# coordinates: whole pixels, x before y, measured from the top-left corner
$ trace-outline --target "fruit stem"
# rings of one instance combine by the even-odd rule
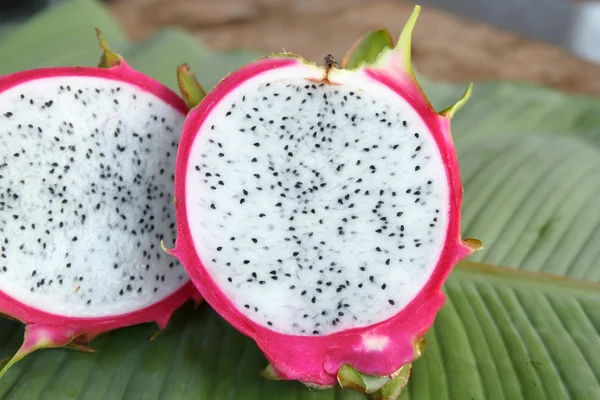
[[[403,29],[399,37],[398,41],[394,50],[398,51],[403,57],[402,58],[404,70],[412,76],[415,76],[412,69],[411,58],[411,52],[412,34],[422,7],[416,4],[413,11]]]
[[[184,63],[177,68],[177,79],[179,88],[183,98],[190,109],[196,107],[202,100],[207,95],[198,81],[195,75],[191,71],[188,64]]]
[[[451,119],[457,111],[458,111],[467,103],[471,96],[473,87],[473,83],[470,83],[461,97],[455,104],[445,109],[439,113],[440,116]]]
[[[95,29],[98,42],[100,47],[103,52],[99,64],[99,68],[109,68],[121,65],[123,58],[119,55],[113,52],[101,31],[97,28]]]

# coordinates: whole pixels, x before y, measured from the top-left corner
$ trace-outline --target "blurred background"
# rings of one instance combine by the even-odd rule
[[[508,79],[541,84],[569,92],[596,95],[600,94],[600,2],[593,0],[423,0],[419,3],[428,7],[422,15],[414,35],[414,61],[418,70],[433,79],[454,82],[468,80]],[[372,29],[388,27],[395,38],[412,8],[414,1],[392,0],[104,0],[132,40],[142,40],[163,27],[177,26],[192,32],[214,50],[226,50],[243,48],[264,51],[277,51],[283,48],[317,61],[329,52],[339,58],[357,37]],[[63,0],[1,0],[0,17],[3,23],[14,23]]]

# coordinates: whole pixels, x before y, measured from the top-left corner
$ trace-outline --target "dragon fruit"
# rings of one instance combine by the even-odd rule
[[[174,311],[190,298],[199,301],[199,296],[180,263],[160,250],[160,240],[176,232],[172,193],[173,172],[179,136],[188,108],[182,98],[161,84],[129,67],[121,57],[111,51],[98,31],[102,54],[101,68],[72,67],[39,69],[20,72],[0,78],[0,313],[26,324],[24,344],[1,371],[0,376],[14,363],[36,349],[64,346],[89,351],[85,344],[99,334],[121,327],[154,321],[163,329]]]
[[[235,328],[256,341],[270,363],[262,374],[273,379],[298,380],[312,387],[329,387],[336,384],[395,399],[408,379],[411,364],[421,353],[425,343],[423,337],[443,303],[442,284],[455,263],[481,246],[477,239],[460,240],[460,210],[462,191],[456,155],[450,134],[450,119],[470,96],[471,85],[456,104],[436,114],[413,76],[410,60],[411,33],[420,9],[416,7],[394,48],[385,47],[373,62],[363,62],[350,69],[338,68],[330,56],[321,67],[289,53],[263,57],[227,76],[187,116],[178,152],[175,177],[175,197],[178,233],[174,248],[165,250],[180,259],[205,300]]]

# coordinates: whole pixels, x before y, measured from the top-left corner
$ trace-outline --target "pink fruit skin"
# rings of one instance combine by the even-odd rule
[[[398,60],[390,57],[390,64],[381,67],[364,69],[362,73],[387,86],[412,104],[434,136],[445,164],[450,191],[447,238],[439,261],[430,279],[410,304],[398,314],[387,320],[370,326],[318,337],[286,335],[268,329],[253,322],[236,308],[215,283],[205,268],[195,248],[188,225],[186,207],[186,175],[191,148],[196,134],[207,116],[225,94],[248,79],[273,69],[291,67],[303,61],[297,59],[284,57],[272,57],[262,59],[239,70],[227,77],[189,114],[180,143],[176,166],[175,189],[178,235],[175,248],[169,252],[181,260],[204,299],[236,329],[254,339],[281,378],[322,386],[331,386],[337,383],[336,375],[341,365],[346,364],[365,374],[382,376],[391,374],[415,358],[414,342],[430,328],[438,311],[446,300],[441,290],[442,285],[453,266],[472,251],[460,238],[460,209],[462,194],[457,158],[453,146],[449,128],[449,119],[436,113],[411,75],[403,71]],[[380,339],[381,346],[366,346],[365,338]]]
[[[20,321],[27,325],[24,343],[18,353],[25,354],[42,347],[58,347],[66,345],[75,339],[79,343],[88,342],[98,335],[119,328],[149,322],[156,322],[161,329],[165,328],[173,312],[190,299],[198,303],[203,301],[191,281],[175,292],[151,306],[130,313],[100,318],[77,318],[47,313],[23,304],[0,291],[0,313]],[[118,66],[106,68],[72,67],[44,68],[14,73],[0,78],[0,93],[16,85],[38,79],[66,76],[97,77],[131,84],[160,98],[183,115],[187,115],[188,109],[184,101],[168,88],[147,76],[134,70],[123,61]]]
[[[186,104],[178,95],[165,86],[149,77],[131,68],[125,61],[121,61],[119,65],[111,68],[71,67],[41,68],[19,72],[0,77],[0,92],[19,84],[38,79],[66,76],[95,77],[128,83],[138,87],[144,91],[152,94],[158,97],[186,116],[188,109]]]
[[[27,325],[36,326],[58,327],[65,332],[72,332],[71,339],[85,334],[85,342],[89,341],[99,334],[119,328],[149,322],[155,322],[162,330],[166,327],[173,312],[190,299],[200,301],[200,297],[190,281],[177,291],[158,302],[143,309],[125,314],[99,318],[76,318],[48,313],[23,304],[0,292],[0,313],[15,319]]]

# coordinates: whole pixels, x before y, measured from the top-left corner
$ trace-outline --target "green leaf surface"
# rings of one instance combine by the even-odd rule
[[[15,24],[13,23],[3,23],[5,24],[0,24],[0,40],[4,39],[3,38],[3,37],[8,36],[11,32],[12,34]]]
[[[597,400],[600,396],[600,286],[595,284],[464,262],[452,274],[446,285],[447,303],[438,316],[434,327],[426,336],[428,343],[423,357],[414,363],[410,380],[402,399],[502,399],[519,400],[574,399]],[[0,383],[0,398],[7,400],[52,399],[238,399],[242,400],[289,399],[365,399],[363,394],[337,389],[311,390],[296,382],[270,381],[257,376],[266,363],[255,344],[229,326],[206,305],[197,312],[186,307],[178,312],[168,329],[152,341],[145,339],[155,331],[151,324],[119,330],[99,338],[91,344],[98,352],[90,354],[61,349],[38,351],[15,365]],[[2,321],[0,327],[1,356],[7,356],[18,347],[22,329],[14,322]]]
[[[472,256],[472,260],[498,265],[503,265],[600,282],[600,161],[600,100],[564,94],[548,89],[514,83],[486,83],[476,86],[470,102],[457,115],[453,121],[453,130],[464,184],[463,221],[462,230],[467,236],[478,237],[487,249]],[[447,104],[460,95],[460,89],[449,90],[448,86],[430,83],[426,86],[438,101]]]
[[[470,102],[453,118],[453,130],[465,187],[463,234],[481,239],[487,249],[472,256],[472,260],[600,282],[600,100],[570,95],[525,84],[498,82],[476,85]],[[426,400],[501,399],[569,399],[596,400],[600,398],[600,287],[595,284],[464,263],[453,272],[445,287],[448,299],[428,337],[424,356],[416,362],[402,399]],[[365,395],[337,389],[318,391],[293,382],[272,382],[257,376],[267,362],[253,342],[236,332],[205,306],[193,313],[190,306],[177,313],[169,329],[152,341],[145,340],[155,331],[152,325],[137,326],[108,334],[91,343],[98,352],[87,354],[62,349],[39,351],[15,365],[0,383],[0,399],[245,399],[363,399]],[[0,36],[0,74],[36,67],[63,65],[96,65],[100,55],[93,28],[100,28],[114,50],[125,57],[132,66],[177,89],[176,66],[187,61],[207,91],[227,73],[259,55],[248,51],[213,54],[193,37],[178,29],[163,30],[141,44],[130,44],[107,11],[93,1],[75,0],[64,2]],[[454,103],[466,87],[421,80],[438,111]],[[0,359],[14,353],[22,340],[22,328],[15,322],[0,320]]]
[[[183,63],[188,63],[191,69],[197,76],[200,83],[207,91],[228,73],[260,56],[259,53],[247,51],[236,51],[224,53],[213,53],[195,38],[181,30],[176,28],[169,28],[159,32],[140,45],[123,51],[116,46],[114,50],[123,55],[131,66],[157,79],[177,92],[178,88],[176,70],[177,66]]]
[[[97,65],[100,55],[99,49],[93,28],[99,28],[104,34],[107,40],[119,49],[126,39],[113,17],[98,2],[85,0],[70,0],[62,2],[35,16],[17,27],[12,27],[9,35],[3,35],[0,41],[0,74],[6,74],[25,69],[44,67],[79,65]]]

